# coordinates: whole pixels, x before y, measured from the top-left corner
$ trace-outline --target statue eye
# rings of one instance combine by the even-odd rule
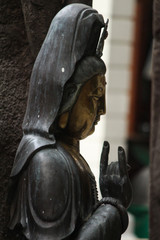
[[[103,88],[101,87],[99,87],[98,90],[99,92],[103,92]]]

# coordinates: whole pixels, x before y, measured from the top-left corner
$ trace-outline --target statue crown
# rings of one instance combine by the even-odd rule
[[[98,45],[96,50],[96,54],[100,59],[103,54],[104,42],[105,40],[108,36],[108,27],[109,19],[107,19],[107,20],[104,27],[102,34],[98,43]]]

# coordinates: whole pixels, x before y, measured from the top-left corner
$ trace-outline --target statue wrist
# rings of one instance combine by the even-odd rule
[[[122,233],[124,233],[128,226],[128,216],[126,208],[120,203],[120,201],[114,198],[110,197],[103,197],[96,205],[94,209],[94,212],[99,206],[104,205],[105,205],[109,204],[115,207],[118,211],[120,216],[122,227]]]

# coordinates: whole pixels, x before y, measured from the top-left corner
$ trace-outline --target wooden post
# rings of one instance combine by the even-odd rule
[[[150,189],[150,239],[152,240],[156,240],[160,239],[159,227],[160,225],[160,189],[159,190],[160,182],[160,23],[160,0],[155,0],[154,3],[154,8],[153,31],[154,42],[153,47],[153,67],[152,90],[152,113],[151,136],[151,149],[150,154],[151,158],[150,171],[150,182],[151,180]]]

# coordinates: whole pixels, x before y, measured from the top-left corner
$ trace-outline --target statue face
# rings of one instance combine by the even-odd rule
[[[98,122],[100,120],[100,116],[104,114],[105,114],[106,109],[105,108],[105,86],[106,84],[104,75],[96,75],[85,83],[82,88],[76,102],[73,107],[70,113],[69,114],[68,121],[66,127],[67,134],[68,134],[73,137],[79,139],[83,139],[94,132],[95,128],[95,126]]]

